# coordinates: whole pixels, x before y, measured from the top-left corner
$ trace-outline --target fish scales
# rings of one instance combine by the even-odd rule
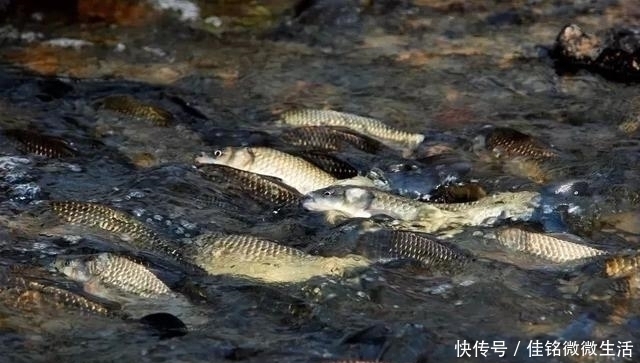
[[[32,291],[38,292],[55,303],[65,307],[77,309],[84,312],[108,316],[125,315],[112,307],[90,300],[85,297],[58,287],[48,285],[35,281],[25,279],[21,277],[12,277],[8,279],[6,288],[11,288],[16,290],[21,293]]]
[[[344,127],[322,126],[303,126],[282,131],[280,136],[281,140],[293,146],[300,146],[309,149],[331,151],[342,151],[352,147],[367,153],[374,154],[384,150],[385,146],[380,142],[367,136],[356,133]]]
[[[279,178],[285,184],[294,188],[303,194],[334,184],[338,180],[314,165],[303,159],[274,149],[262,147],[226,147],[215,152],[213,157],[204,153],[194,160],[199,164],[212,164],[225,165],[238,169],[263,175]]]
[[[558,155],[547,146],[537,139],[531,136],[510,128],[497,127],[491,131],[485,139],[486,148],[508,156],[525,156],[537,158],[550,158]]]
[[[505,210],[509,205],[523,203],[530,201],[532,205],[535,205],[539,194],[535,192],[523,191],[517,192],[502,192],[486,196],[476,201],[457,203],[438,203],[434,205],[443,210],[457,212],[468,210],[473,210],[480,209],[484,207],[488,207],[493,205],[498,206],[505,206]]]
[[[437,187],[430,195],[429,202],[445,204],[456,203],[465,203],[477,201],[487,195],[486,191],[479,184],[465,184],[461,185],[445,185]]]
[[[211,234],[198,237],[198,243],[202,244],[198,253],[204,255],[210,255],[219,257],[223,255],[230,255],[237,259],[238,262],[257,262],[275,259],[286,261],[287,260],[296,260],[313,259],[313,257],[300,250],[279,244],[273,241],[250,235],[232,234]]]
[[[145,225],[126,214],[104,205],[96,203],[69,201],[52,201],[50,205],[55,214],[67,222],[74,224],[86,225],[91,227],[95,227],[116,233],[125,234],[129,237],[131,243],[143,250],[157,251],[181,261],[183,260],[182,253],[174,246],[169,242],[163,239]]]
[[[324,211],[338,211],[354,218],[368,218],[375,215],[386,215],[396,219],[405,220],[413,220],[418,219],[425,210],[434,211],[438,211],[438,209],[428,204],[413,200],[373,188],[335,185],[321,190],[315,191],[307,195],[303,201],[303,205],[307,210]]]
[[[271,282],[302,282],[316,276],[330,275],[341,276],[360,270],[369,266],[369,262],[359,256],[350,255],[343,257],[326,257],[314,256],[297,249],[282,245],[273,241],[249,235],[215,233],[201,236],[195,239],[191,254],[193,262],[211,274],[225,274],[245,276],[255,279]]]
[[[376,215],[384,215],[407,223],[396,224],[399,228],[420,232],[433,232],[450,227],[469,226],[488,226],[493,225],[498,221],[507,219],[516,220],[526,220],[532,217],[539,204],[540,197],[539,193],[532,192],[500,193],[483,198],[476,202],[466,203],[458,203],[454,205],[427,203],[407,198],[372,188],[336,185],[309,193],[302,201],[303,207],[308,210],[332,213],[336,212],[349,218],[369,218]]]
[[[19,149],[24,152],[38,155],[49,158],[59,158],[72,157],[77,155],[77,152],[64,140],[60,138],[41,134],[36,132],[16,129],[4,130],[4,134],[20,143]]]
[[[555,237],[539,233],[530,232],[516,228],[507,228],[497,232],[496,236],[498,241],[504,246],[513,250],[523,252],[554,262],[559,263],[566,262],[588,258],[606,254],[607,252],[584,245],[568,241]]]
[[[414,220],[420,218],[424,211],[438,211],[438,209],[425,203],[396,195],[391,193],[380,191],[371,188],[366,190],[371,193],[372,197],[370,205],[370,209],[376,211],[388,211],[390,216],[399,216],[399,219],[408,220]]]
[[[96,256],[84,257],[72,259],[62,258],[55,263],[58,270],[66,275],[70,278],[77,281],[86,282],[94,278],[105,284],[119,289],[123,291],[139,295],[143,297],[155,297],[161,295],[170,294],[171,290],[146,267],[125,257],[107,253],[102,253]]]
[[[618,255],[610,257],[604,260],[604,272],[605,276],[610,277],[619,277],[626,276],[640,272],[640,253],[633,253],[635,254]]]
[[[472,256],[466,252],[440,242],[434,239],[408,231],[396,230],[384,230],[363,234],[358,241],[358,252],[368,258],[374,258],[411,259],[416,261],[428,268],[433,267],[454,268],[458,268],[463,266],[472,259]]]
[[[405,132],[391,127],[376,119],[345,113],[329,110],[305,109],[293,110],[284,112],[281,116],[282,121],[286,124],[297,126],[334,126],[345,127],[376,139],[386,144],[396,145],[413,149],[423,141],[425,136],[421,134]]]
[[[207,179],[215,182],[226,181],[230,189],[238,190],[249,194],[252,198],[269,205],[284,206],[297,204],[302,196],[297,190],[276,180],[276,178],[253,173],[222,165],[210,164],[212,165],[204,165],[199,168]]]
[[[346,179],[355,177],[359,174],[358,170],[346,162],[331,155],[319,152],[307,151],[299,154],[298,155],[326,172],[339,179]]]
[[[173,120],[173,115],[169,112],[159,107],[142,102],[131,96],[125,95],[115,95],[107,97],[102,100],[102,104],[104,108],[113,111],[132,117],[151,121],[155,125],[164,127],[168,126]]]
[[[594,276],[591,276],[583,282],[581,282],[577,292],[578,296],[592,300],[604,300],[618,297],[627,298],[631,296],[636,288],[637,281],[631,276],[610,278]]]

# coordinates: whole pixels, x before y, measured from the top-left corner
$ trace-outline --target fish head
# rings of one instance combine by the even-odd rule
[[[254,160],[254,154],[250,147],[224,147],[226,148],[217,149],[211,154],[204,152],[195,158],[195,164],[209,164],[224,165],[240,169],[244,169]]]
[[[329,187],[310,192],[306,196],[302,202],[303,207],[308,210],[315,211],[340,211],[352,217],[361,217],[373,200],[373,195],[368,189],[354,186],[340,185],[335,185]]]
[[[59,256],[53,263],[53,267],[59,272],[63,274],[72,280],[84,282],[87,281],[91,278],[91,275],[84,260],[80,258],[74,258]]]
[[[199,157],[196,158],[196,163],[203,164],[214,164],[227,166],[239,169],[246,170],[252,163],[255,157],[253,150],[249,147],[227,147],[215,150],[213,154],[209,155],[204,153]]]

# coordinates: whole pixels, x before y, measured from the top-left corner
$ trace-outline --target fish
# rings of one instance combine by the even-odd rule
[[[256,236],[243,234],[234,234],[212,233],[199,236],[194,240],[190,250],[190,255],[193,262],[211,274],[227,274],[245,276],[269,282],[298,282],[307,280],[315,276],[329,275],[340,276],[357,271],[368,266],[368,262],[358,256],[334,257],[324,257],[311,255],[297,249],[282,245],[276,242]]]
[[[44,301],[50,302],[63,307],[73,309],[82,312],[106,316],[114,316],[126,318],[127,314],[122,311],[119,304],[111,302],[99,302],[98,299],[93,300],[81,295],[65,289],[38,281],[16,276],[8,276],[3,278],[3,285],[0,290],[5,291],[10,291],[22,294],[34,293],[42,297]]]
[[[486,148],[494,153],[498,157],[511,157],[522,156],[542,159],[547,158],[552,158],[557,156],[556,152],[539,140],[530,135],[521,132],[511,128],[503,127],[495,127],[488,132],[484,139],[484,143]]]
[[[443,210],[457,212],[463,212],[467,211],[471,214],[481,213],[482,209],[497,209],[502,213],[506,213],[511,210],[526,210],[532,213],[534,208],[539,206],[540,202],[540,194],[536,192],[526,191],[520,191],[516,192],[500,192],[486,196],[475,201],[455,203],[434,203],[432,204]],[[483,214],[494,214],[487,211]]]
[[[434,237],[416,233],[409,231],[381,229],[381,230],[362,234],[358,239],[356,248],[358,253],[370,259],[392,260],[401,259],[407,259],[415,261],[425,268],[445,269],[451,271],[458,270],[474,259],[471,254],[443,241],[438,240]]]
[[[496,240],[503,246],[512,250],[526,253],[546,260],[551,262],[560,263],[568,262],[586,259],[607,254],[608,252],[585,245],[569,241],[570,235],[550,235],[526,231],[518,228],[506,228],[496,232]]]
[[[302,147],[309,150],[336,151],[342,151],[347,150],[351,147],[369,154],[375,154],[387,149],[380,141],[353,131],[346,127],[324,126],[304,126],[284,130],[280,135],[280,140],[290,145]]]
[[[280,115],[282,123],[294,126],[332,126],[345,127],[375,139],[391,147],[400,147],[412,150],[422,143],[425,138],[423,134],[407,132],[393,128],[376,119],[345,113],[329,110],[307,109],[299,109],[295,110],[286,111]]]
[[[523,191],[514,193],[508,192],[491,195],[474,202],[466,203],[444,204],[427,203],[403,197],[373,188],[336,185],[312,192],[303,198],[302,204],[305,209],[312,211],[327,212],[331,211],[340,213],[350,218],[368,218],[378,215],[384,215],[401,221],[412,222],[408,224],[398,224],[398,228],[409,228],[414,231],[425,232],[432,232],[449,227],[464,226],[491,226],[501,220],[527,220],[532,217],[536,209],[539,205],[540,197],[539,193]]]
[[[581,283],[576,294],[582,298],[593,301],[598,301],[605,300],[617,297],[628,298],[637,290],[638,282],[637,277],[631,276],[624,276],[622,277],[609,278],[597,277],[592,277],[587,279]]]
[[[428,201],[434,203],[441,203],[445,204],[450,203],[462,203],[473,202],[478,200],[484,198],[487,194],[483,187],[476,183],[470,183],[466,184],[458,184],[440,185],[430,193]]]
[[[49,158],[64,158],[77,156],[77,152],[68,142],[61,138],[42,134],[37,132],[17,129],[4,130],[4,134],[12,139],[16,140],[19,144],[18,148],[23,152],[34,154]]]
[[[537,184],[544,184],[554,179],[554,173],[552,170],[551,166],[548,162],[544,162],[538,158],[533,158],[518,156],[505,161],[503,165],[503,170],[507,173],[519,176],[525,177]]]
[[[213,156],[203,153],[194,159],[196,164],[212,164],[223,165],[258,174],[279,178],[285,184],[294,188],[300,193],[305,194],[311,191],[323,188],[336,183],[336,178],[303,159],[274,149],[263,147],[228,147],[214,151]]]
[[[629,101],[620,123],[619,124],[617,129],[629,135],[633,134],[640,129],[640,97],[635,96]]]
[[[107,286],[116,288],[124,292],[130,293],[148,298],[171,294],[171,289],[157,277],[148,269],[144,266],[126,257],[108,253],[99,253],[101,254],[72,258],[65,256],[59,256],[54,263],[54,267],[69,278],[75,281],[86,283],[92,281],[97,281]]]
[[[77,293],[62,287],[55,286],[49,281],[41,281],[14,275],[8,276],[4,275],[0,284],[0,294],[4,295],[3,300],[11,299],[16,307],[22,310],[29,307],[24,304],[48,305],[58,308],[68,309],[76,312],[122,319],[126,321],[142,323],[151,329],[157,335],[168,338],[187,334],[188,330],[185,324],[179,318],[167,313],[155,313],[146,315],[139,319],[134,319],[128,311],[123,311],[121,304],[98,297],[81,293]]]
[[[313,257],[300,250],[280,244],[270,240],[251,235],[213,233],[198,237],[196,243],[203,246],[200,252],[206,254],[218,257],[225,255],[233,256],[239,262],[248,262],[265,261],[271,259],[285,260],[290,259],[295,260],[308,258],[313,260]]]
[[[295,189],[283,183],[280,179],[250,172],[222,165],[210,164],[200,166],[199,169],[203,176],[207,179],[217,183],[224,182],[229,189],[236,190],[247,194],[253,199],[268,205],[276,207],[292,206],[298,204],[303,195]]]
[[[631,253],[621,254],[606,258],[603,262],[603,274],[607,277],[621,277],[636,274],[640,271],[640,252],[635,252]]]
[[[164,256],[168,256],[178,261],[183,261],[184,259],[181,251],[170,242],[162,238],[145,225],[125,213],[102,204],[96,203],[72,201],[50,201],[50,209],[60,218],[68,223],[82,225],[97,228],[119,234],[127,241],[135,247],[144,251],[157,252]]]
[[[155,126],[168,127],[173,121],[174,117],[170,112],[161,108],[141,101],[129,95],[112,95],[101,100],[102,107],[105,109],[123,114],[134,118],[147,120],[152,122]]]
[[[308,161],[338,179],[346,179],[353,178],[359,175],[359,171],[354,167],[348,163],[338,158],[324,152],[310,151],[297,152],[296,155]]]
[[[312,211],[335,211],[340,212],[351,218],[369,218],[376,215],[385,215],[399,220],[410,221],[426,217],[435,217],[441,210],[432,205],[379,190],[374,188],[344,185],[336,185],[311,192],[303,198],[302,204],[305,209]]]

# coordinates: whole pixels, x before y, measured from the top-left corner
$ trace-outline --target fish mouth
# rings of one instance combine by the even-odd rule
[[[199,155],[194,158],[194,161],[196,165],[216,164],[216,159],[205,152],[201,152]]]
[[[320,196],[319,199],[316,195],[312,194],[307,194],[302,198],[301,203],[302,207],[307,210],[310,211],[320,212],[324,212],[336,209],[332,202],[328,201]]]
[[[300,200],[300,205],[304,208],[308,210],[316,210],[317,204],[318,204],[313,195],[306,195]]]

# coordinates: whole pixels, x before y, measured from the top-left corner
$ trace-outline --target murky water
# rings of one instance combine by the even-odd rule
[[[559,29],[572,22],[592,31],[637,25],[640,9],[633,1],[560,2],[556,1],[475,3],[448,1],[326,1],[303,2],[271,1],[252,4],[231,1],[204,3],[196,21],[180,21],[179,13],[161,12],[140,1],[143,16],[114,20],[95,10],[74,15],[31,9],[28,5],[5,20],[0,73],[0,127],[28,129],[68,140],[79,153],[73,158],[49,159],[24,153],[4,135],[0,145],[0,258],[4,271],[17,264],[38,267],[57,283],[70,283],[49,269],[56,255],[123,249],[123,243],[111,234],[66,225],[41,217],[46,200],[98,201],[126,212],[167,238],[182,244],[205,232],[250,233],[314,252],[324,236],[334,234],[318,215],[295,206],[277,211],[202,177],[193,165],[193,156],[220,146],[277,143],[279,111],[297,107],[326,108],[374,117],[408,131],[427,135],[420,159],[441,148],[452,149],[454,155],[428,164],[418,172],[391,173],[386,177],[408,189],[430,190],[443,174],[456,173],[463,180],[477,180],[489,193],[518,190],[542,191],[548,208],[559,207],[538,220],[548,232],[572,232],[609,251],[639,248],[640,144],[639,132],[619,125],[639,117],[633,105],[638,85],[611,82],[589,72],[558,76],[548,55]],[[579,297],[567,276],[572,268],[560,269],[499,250],[487,237],[495,232],[490,228],[470,228],[448,240],[488,260],[500,260],[452,276],[409,266],[377,265],[344,278],[319,276],[297,283],[271,283],[226,275],[185,277],[165,269],[162,273],[184,297],[179,303],[162,301],[133,306],[132,319],[153,312],[169,312],[181,318],[191,330],[185,336],[161,340],[135,320],[96,316],[67,309],[34,308],[25,296],[4,296],[0,309],[0,352],[12,361],[87,361],[204,362],[228,360],[294,362],[355,358],[393,362],[521,361],[637,361],[640,319],[637,295],[599,300]],[[523,167],[495,161],[474,150],[473,141],[486,125],[511,127],[545,141],[558,151],[559,158],[542,166],[542,180]],[[125,94],[168,110],[175,117],[167,128],[100,108],[102,98]],[[559,356],[530,357],[529,343],[596,341],[599,354],[588,358]],[[403,158],[340,153],[365,173],[375,167],[388,174]],[[619,342],[632,341],[632,357],[602,356],[601,344],[611,341],[614,353],[623,352]],[[503,341],[508,351],[501,359],[492,348],[483,359],[473,345],[484,340],[491,348]],[[59,38],[81,39],[91,43],[77,48],[63,48],[44,43]],[[577,179],[587,186],[579,193],[554,193],[558,186]],[[470,343],[470,357],[460,357],[455,343]]]

